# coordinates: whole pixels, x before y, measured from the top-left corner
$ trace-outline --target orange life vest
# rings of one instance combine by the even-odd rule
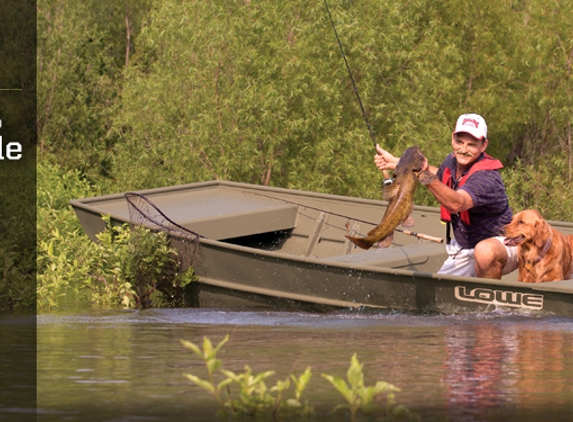
[[[503,168],[503,164],[498,160],[484,153],[483,159],[473,164],[469,171],[460,178],[458,185],[458,189],[464,185],[471,175],[478,171],[498,170]],[[452,172],[450,168],[446,166],[442,178],[442,182],[448,187],[452,188],[453,184]],[[451,222],[451,213],[443,206],[441,206],[441,220],[445,222]],[[467,224],[470,224],[469,210],[466,210],[459,213],[462,221]]]

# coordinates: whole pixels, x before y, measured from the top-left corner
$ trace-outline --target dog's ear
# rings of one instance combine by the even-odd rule
[[[551,228],[548,223],[544,220],[536,220],[534,225],[535,229],[535,238],[534,243],[536,247],[541,248],[543,247],[551,234]]]

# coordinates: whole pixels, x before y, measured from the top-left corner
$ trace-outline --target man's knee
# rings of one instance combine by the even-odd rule
[[[507,252],[503,244],[498,239],[492,238],[490,239],[485,239],[477,244],[474,250],[474,256],[476,264],[476,272],[479,277],[500,279],[504,268],[507,262],[508,258]]]

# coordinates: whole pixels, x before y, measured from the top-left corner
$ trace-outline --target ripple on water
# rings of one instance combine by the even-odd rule
[[[540,329],[552,329],[573,331],[573,318],[498,308],[489,310],[471,312],[459,309],[448,309],[449,312],[411,312],[396,310],[353,309],[324,313],[289,312],[273,311],[223,309],[217,308],[170,308],[167,309],[131,310],[103,313],[94,311],[71,315],[53,313],[38,315],[38,325],[61,324],[95,324],[100,325],[113,324],[188,324],[258,326],[285,326],[312,328],[336,328],[390,326],[394,325],[415,326],[443,326],[453,324],[478,324],[485,321],[504,324],[523,325]]]

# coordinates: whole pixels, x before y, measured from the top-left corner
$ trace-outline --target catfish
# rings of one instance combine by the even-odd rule
[[[425,158],[417,146],[412,146],[407,149],[400,158],[394,171],[393,183],[384,188],[384,199],[389,201],[384,215],[378,226],[369,232],[367,236],[362,238],[346,235],[345,237],[352,241],[354,244],[363,249],[370,249],[374,243],[380,242],[380,247],[388,247],[392,241],[394,231],[399,224],[408,227],[413,225],[413,220],[410,216],[413,210],[414,203],[413,198],[419,182],[418,175],[423,169]]]

